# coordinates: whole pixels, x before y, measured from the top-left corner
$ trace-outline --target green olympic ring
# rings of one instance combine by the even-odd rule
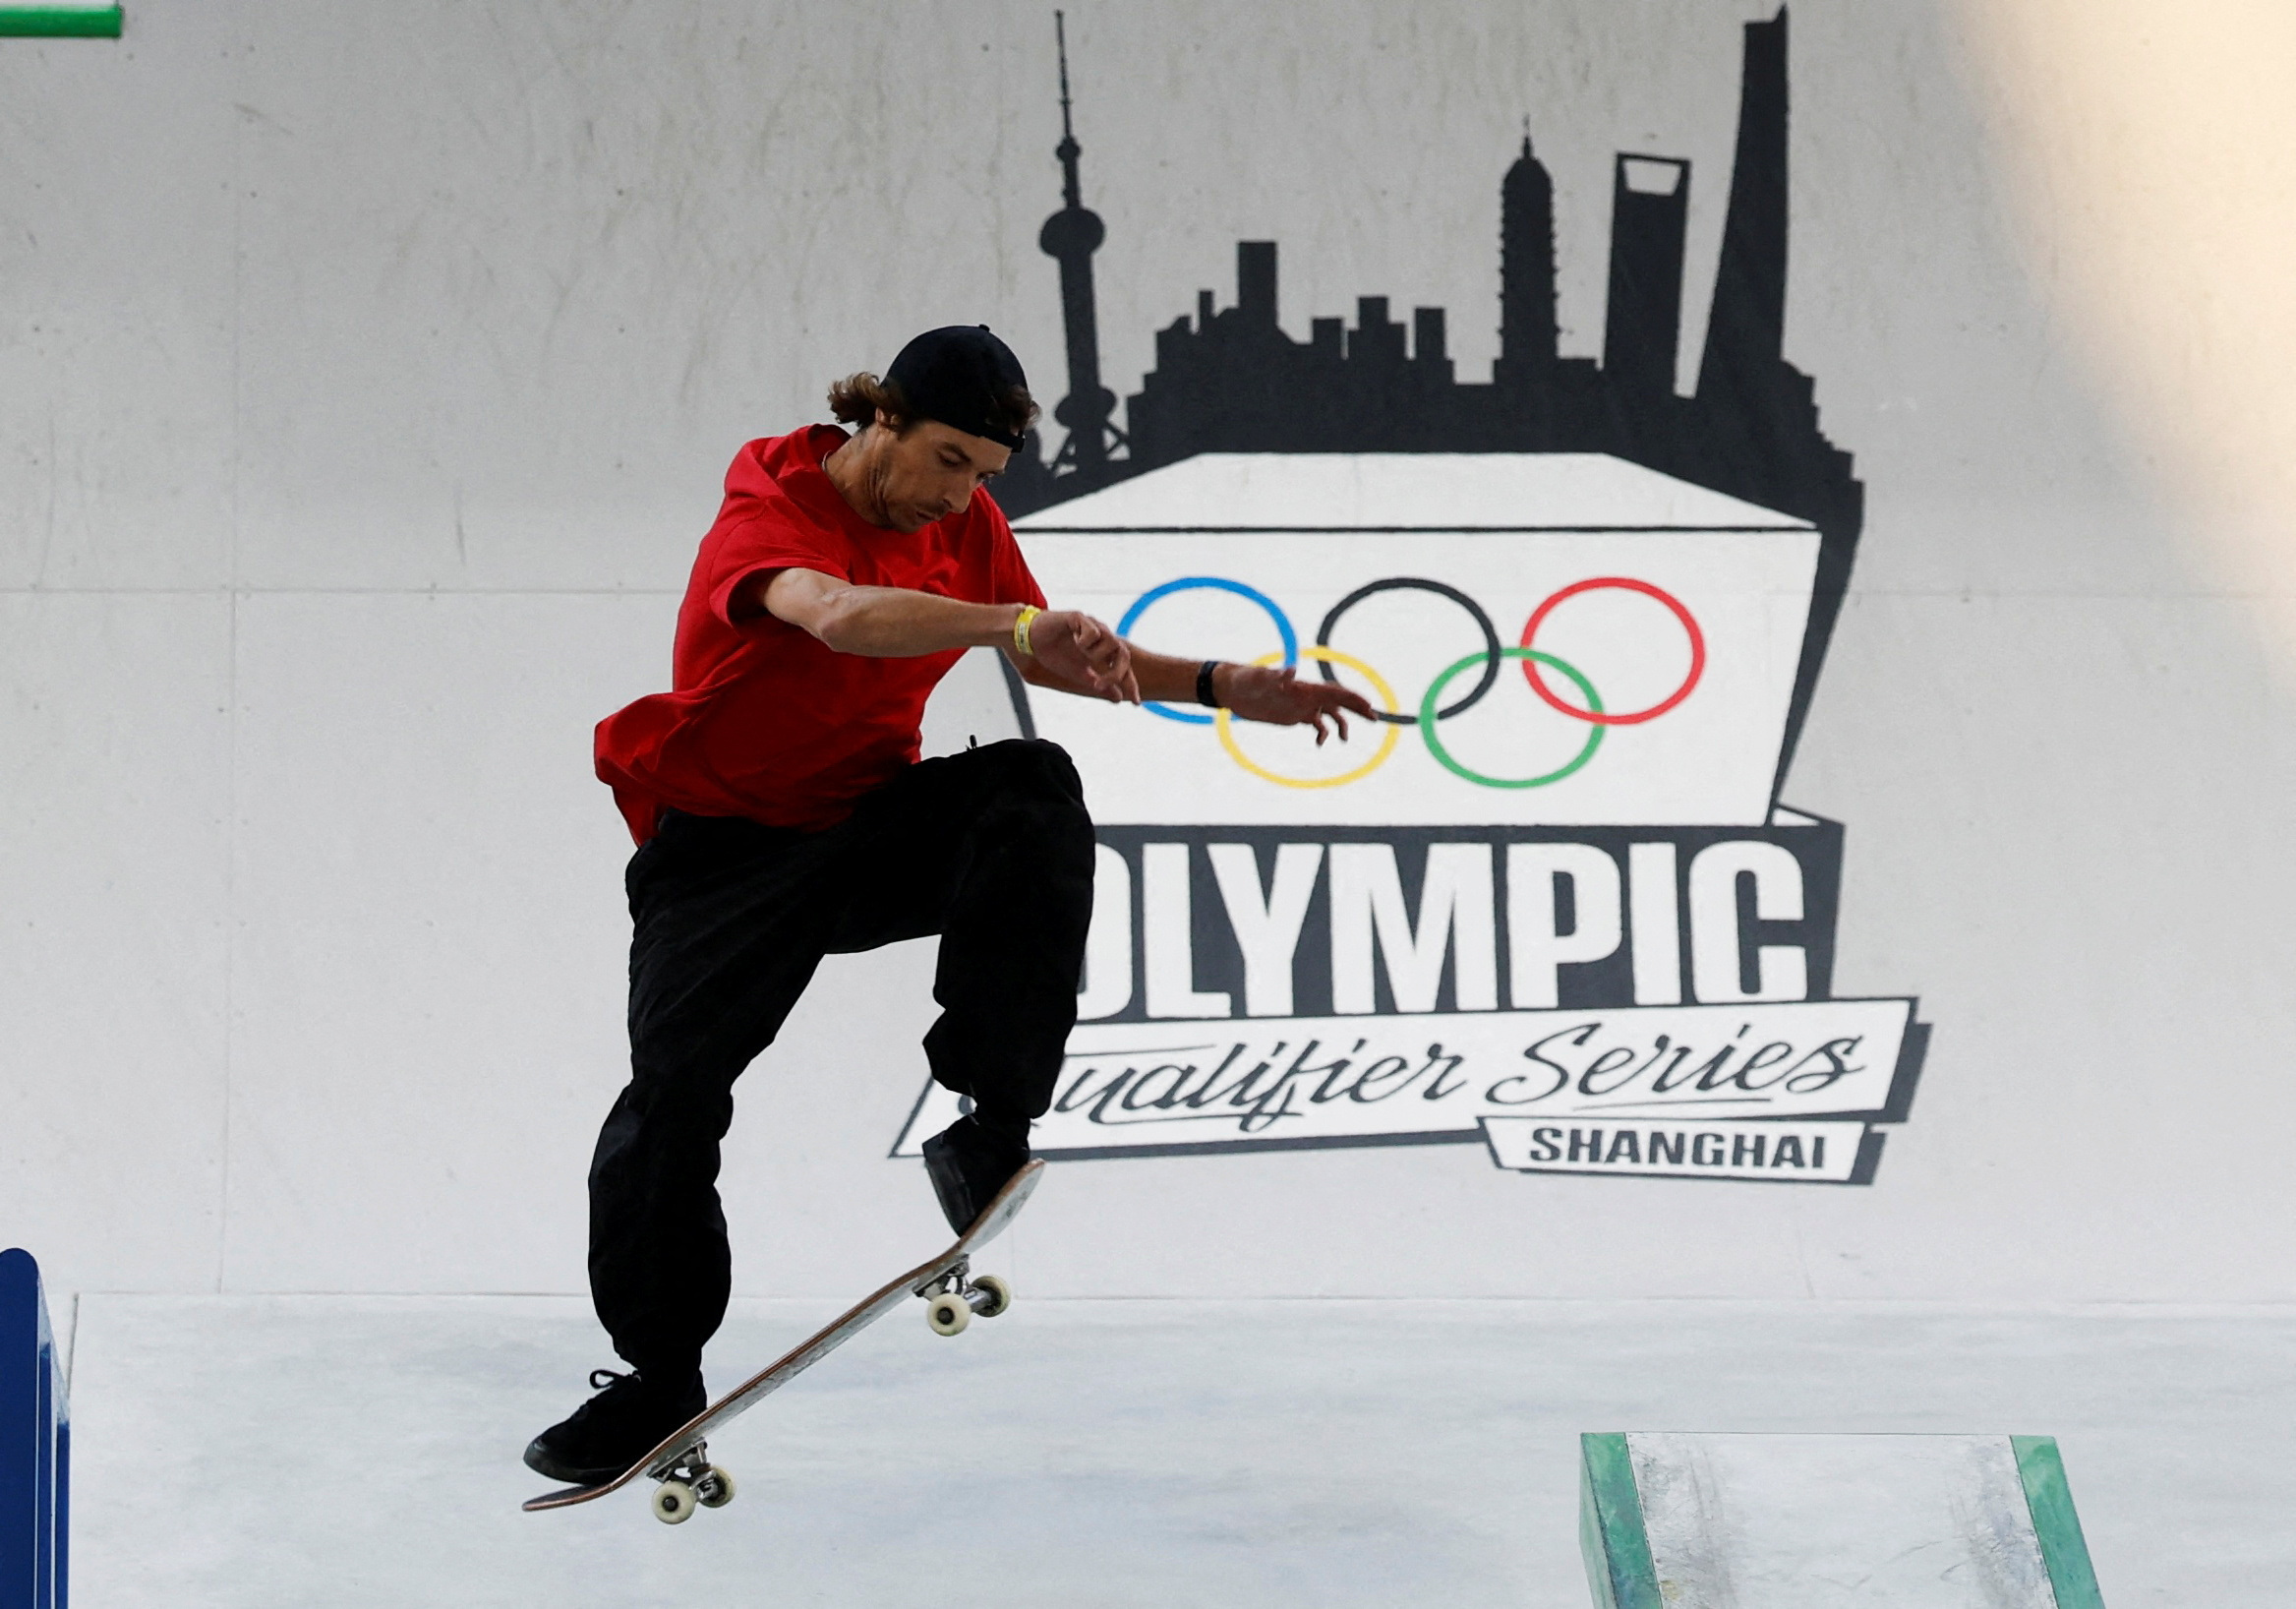
[[[1480,774],[1459,762],[1446,750],[1438,735],[1437,705],[1443,688],[1462,672],[1489,663],[1488,651],[1479,651],[1462,658],[1438,675],[1421,700],[1419,730],[1433,757],[1454,774],[1476,785],[1503,789],[1530,789],[1560,781],[1583,767],[1599,748],[1609,728],[1604,725],[1590,725],[1589,736],[1576,756],[1555,771],[1527,779],[1501,779]],[[1604,708],[1592,684],[1575,668],[1548,652],[1520,647],[1502,648],[1502,658],[1537,662],[1561,673],[1580,688],[1592,713],[1602,714]]]

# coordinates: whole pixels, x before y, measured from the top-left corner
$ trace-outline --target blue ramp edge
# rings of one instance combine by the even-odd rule
[[[1624,1433],[1586,1433],[1581,1435],[1581,1470],[1580,1544],[1597,1609],[1664,1609]]]
[[[66,1609],[68,1571],[69,1409],[36,1264],[26,1250],[0,1250],[0,1609]]]

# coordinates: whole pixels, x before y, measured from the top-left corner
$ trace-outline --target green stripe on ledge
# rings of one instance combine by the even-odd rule
[[[1585,1433],[1581,1435],[1581,1550],[1599,1609],[1667,1609],[1652,1560],[1626,1436],[1621,1433]]]
[[[2047,1570],[2058,1609],[2103,1609],[2102,1601],[2054,1438],[2015,1436],[2010,1438],[2027,1497],[2035,1536]]]
[[[106,8],[36,6],[0,6],[0,36],[36,37],[121,37],[125,13],[118,4]]]

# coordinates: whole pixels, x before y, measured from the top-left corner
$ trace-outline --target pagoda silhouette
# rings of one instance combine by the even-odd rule
[[[1276,243],[1238,243],[1236,303],[1220,309],[1207,289],[1194,310],[1155,334],[1155,366],[1125,403],[1125,429],[1113,424],[1116,397],[1101,383],[1091,259],[1106,237],[1103,221],[1084,205],[1060,18],[1063,207],[1046,220],[1038,243],[1060,266],[1069,392],[1052,412],[1066,438],[1049,459],[1033,435],[997,483],[998,503],[1019,517],[1203,452],[1601,452],[1812,522],[1822,534],[1811,606],[1778,774],[1784,780],[1841,604],[1862,522],[1863,495],[1850,456],[1821,433],[1811,380],[1782,356],[1788,238],[1788,18],[1783,7],[1772,20],[1746,24],[1736,153],[1714,297],[1694,393],[1676,392],[1690,161],[1626,151],[1617,155],[1602,359],[1562,356],[1559,349],[1553,183],[1526,135],[1501,185],[1500,349],[1488,383],[1461,382],[1446,351],[1446,311],[1417,306],[1406,327],[1383,296],[1359,297],[1354,324],[1315,317],[1303,342],[1280,327]]]

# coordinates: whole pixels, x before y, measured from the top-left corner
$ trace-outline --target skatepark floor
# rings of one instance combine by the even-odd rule
[[[1047,1300],[1022,1293],[1013,1313],[948,1341],[897,1312],[712,1443],[740,1483],[736,1502],[673,1528],[654,1521],[637,1490],[559,1514],[522,1515],[517,1504],[549,1486],[517,1462],[525,1439],[581,1400],[587,1370],[612,1361],[582,1300],[568,1297],[84,1296],[72,1310],[75,1440],[73,1600],[78,1609],[663,1605],[707,1602],[855,1606],[1408,1606],[1580,1609],[1590,1601],[1576,1548],[1576,1433],[1586,1430],[1993,1431],[2057,1435],[2108,1603],[2283,1609],[2296,1568],[2296,1308],[1966,1306],[1722,1301]],[[826,1300],[738,1301],[711,1353],[712,1387],[732,1385],[840,1308]]]

